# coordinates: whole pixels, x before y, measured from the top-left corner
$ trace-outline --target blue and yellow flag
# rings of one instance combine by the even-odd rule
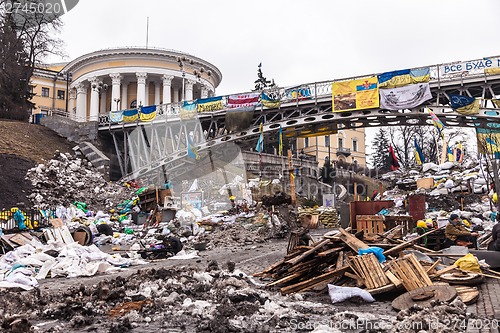
[[[187,142],[188,140],[187,149],[187,153],[188,157],[195,158],[193,159],[199,160],[200,158],[197,149],[194,145],[189,135],[187,135]]]
[[[123,113],[123,121],[126,122],[133,122],[138,120],[138,110],[136,109],[131,109],[129,110],[124,110]]]
[[[145,122],[147,121],[151,121],[155,119],[157,114],[157,109],[156,105],[151,105],[153,106],[141,106],[140,119],[140,120]]]
[[[423,153],[420,147],[419,146],[416,138],[414,138],[414,145],[415,149],[414,150],[415,154],[415,158],[418,165],[425,163],[425,158]]]
[[[256,151],[260,153],[262,153],[264,149],[264,142],[263,129],[263,125],[261,122],[259,129],[260,127],[260,134],[256,147]]]
[[[278,155],[281,156],[282,156],[283,152],[283,133],[281,125],[280,126],[278,136]]]
[[[181,109],[179,115],[181,120],[182,119],[190,119],[194,118],[197,114],[197,106],[196,101],[194,102],[190,102],[184,101],[182,104]]]
[[[447,149],[448,161],[450,162],[454,162],[454,156],[455,158],[453,150],[448,145]]]
[[[421,83],[425,83],[430,81],[430,68],[426,67],[428,68],[398,70],[396,71],[388,72],[378,75],[379,88],[395,88],[405,86],[411,84]]]
[[[470,115],[479,113],[480,100],[473,97],[466,96],[453,94],[449,94],[450,102],[450,106],[457,112],[461,114]]]
[[[224,107],[222,99],[222,96],[218,96],[216,97],[212,97],[208,98],[200,99],[197,100],[197,106],[198,112],[211,112],[215,111],[222,110]]]
[[[270,108],[276,108],[280,107],[281,102],[279,98],[277,99],[273,98],[269,96],[263,92],[261,95],[261,102],[263,106]]]

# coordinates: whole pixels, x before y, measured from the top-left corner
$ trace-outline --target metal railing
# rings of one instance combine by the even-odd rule
[[[383,73],[377,73],[332,80],[309,83],[285,87],[279,87],[263,90],[262,93],[273,96],[280,101],[281,105],[285,106],[293,104],[317,102],[326,98],[331,100],[332,94],[332,84],[336,82],[340,82],[353,80],[376,76]],[[446,82],[460,80],[462,81],[467,78],[485,77],[484,68],[475,68],[457,73],[446,74],[440,73],[440,68],[448,67],[462,62],[458,62],[412,68],[414,70],[429,68],[430,78],[430,84],[438,84]],[[157,106],[157,115],[155,119],[160,120],[169,117],[178,116],[182,107],[182,103],[170,103]],[[106,126],[111,124],[109,115],[99,115],[99,126]],[[495,63],[500,63],[500,56],[496,56],[487,58],[469,61],[470,63],[482,61],[486,59]],[[227,100],[230,95],[223,95],[222,100],[224,105],[227,105]],[[260,104],[257,108],[262,110],[271,109]],[[212,112],[206,112],[206,114],[211,114],[227,110],[229,109],[224,109]],[[241,92],[232,95],[255,93],[253,92]],[[197,115],[202,116],[203,112]]]

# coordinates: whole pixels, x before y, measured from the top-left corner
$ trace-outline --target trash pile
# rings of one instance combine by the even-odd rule
[[[106,181],[101,174],[86,160],[67,153],[56,152],[53,158],[45,164],[40,164],[34,168],[30,169],[26,175],[26,179],[31,181],[33,186],[32,193],[27,196],[35,208],[46,209],[61,206],[67,207],[75,202],[84,202],[95,211],[101,210],[106,211],[114,207],[119,203],[125,200],[133,197],[133,192],[130,188],[114,183]]]
[[[234,267],[234,263],[228,262],[221,264],[211,261],[205,269],[181,266],[156,269],[144,269],[128,276],[107,279],[91,284],[75,284],[62,290],[50,288],[36,289],[22,293],[6,290],[0,298],[0,325],[5,332],[29,332],[31,326],[39,333],[92,331],[101,332],[126,332],[130,331],[153,332],[165,331],[174,332],[299,332],[304,331],[337,333],[349,330],[356,331],[376,324],[380,332],[409,332],[408,327],[424,329],[428,332],[444,332],[444,330],[431,330],[408,322],[414,319],[416,323],[429,321],[432,315],[436,322],[429,325],[444,325],[448,322],[473,321],[476,316],[466,313],[464,305],[458,298],[451,302],[433,302],[431,306],[424,308],[414,306],[397,314],[361,313],[333,305],[327,300],[309,299],[307,294],[285,296],[266,290],[251,277]],[[454,331],[465,332],[458,326]]]
[[[441,258],[432,259],[437,253],[415,244],[416,240],[431,234],[440,229],[435,229],[409,241],[398,240],[403,224],[376,236],[374,244],[362,241],[364,232],[357,233],[357,237],[340,227],[338,232],[330,232],[311,244],[302,244],[294,239],[298,234],[292,234],[287,255],[280,261],[253,275],[267,282],[266,287],[271,290],[278,290],[284,295],[313,291],[321,292],[327,289],[333,303],[341,302],[353,297],[359,297],[369,302],[374,302],[373,295],[400,295],[392,300],[392,307],[399,310],[408,310],[415,304],[420,305],[420,309],[427,308],[436,302],[452,302],[458,295],[464,304],[471,304],[478,300],[479,290],[472,286],[483,282],[485,276],[500,279],[500,274],[490,270],[485,263],[481,263],[470,253],[448,265],[443,265]]]

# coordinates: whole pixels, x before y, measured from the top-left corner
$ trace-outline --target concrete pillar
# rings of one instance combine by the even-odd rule
[[[111,77],[112,81],[111,105],[111,111],[116,111],[121,110],[120,97],[120,90],[121,80],[124,78],[118,73],[114,73],[109,75]]]
[[[164,75],[162,76],[163,88],[163,96],[162,100],[163,104],[167,104],[172,103],[171,92],[171,84],[174,77],[175,76],[168,75]]]
[[[139,107],[139,105],[145,105],[146,97],[146,83],[147,73],[136,73],[137,81],[137,107]]]
[[[80,83],[75,86],[77,94],[76,99],[76,118],[75,120],[79,122],[86,122],[87,114],[87,91],[88,85],[84,83]]]
[[[96,121],[98,120],[99,108],[99,93],[98,88],[101,81],[96,77],[94,77],[90,79],[91,89],[90,108],[90,112],[89,121]]]
[[[208,98],[208,88],[204,85],[202,85],[201,92],[201,98]]]
[[[185,85],[185,100],[190,101],[194,100],[193,99],[193,86],[196,82],[197,81],[190,80],[186,80]]]
[[[128,99],[128,82],[122,82],[121,86],[121,90],[120,109],[123,110],[127,109],[129,108]]]

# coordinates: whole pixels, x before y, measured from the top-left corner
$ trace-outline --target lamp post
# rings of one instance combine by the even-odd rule
[[[116,103],[116,111],[119,111],[119,106],[120,98],[114,98],[114,102]]]
[[[65,99],[66,97],[65,106],[65,112],[67,115],[68,111],[69,95],[69,83],[72,78],[72,74],[70,72],[66,72],[66,88]]]

